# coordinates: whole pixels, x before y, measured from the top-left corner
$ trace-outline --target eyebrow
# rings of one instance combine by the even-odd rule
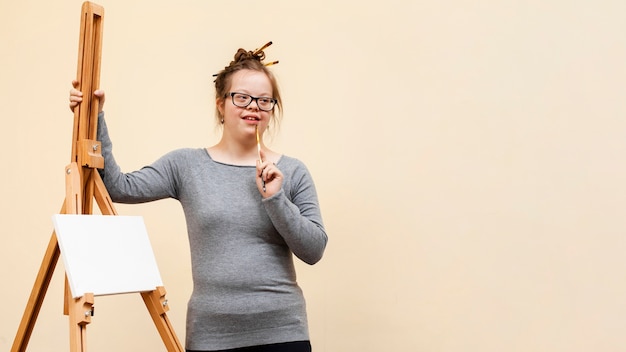
[[[250,94],[250,92],[244,89],[240,90],[235,89],[231,89],[230,92],[245,94],[255,97],[262,97],[273,98],[273,96],[270,92],[270,94],[266,94],[256,95]]]

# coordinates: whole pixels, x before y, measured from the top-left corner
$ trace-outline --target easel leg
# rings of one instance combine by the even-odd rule
[[[25,352],[34,327],[34,326],[52,277],[60,254],[56,234],[53,232],[41,265],[30,296],[21,322],[12,347],[11,352]]]
[[[164,287],[160,286],[153,291],[146,292],[142,292],[141,295],[146,305],[156,327],[166,347],[168,352],[184,352],[182,345],[178,339],[170,322],[166,314],[169,309],[165,296],[166,292]]]
[[[18,329],[11,352],[25,352],[46,293],[53,275],[57,263],[60,256],[60,251],[56,234],[53,232],[36,279],[19,328]],[[81,208],[80,189],[80,180],[78,168],[76,163],[72,163],[65,168],[66,178],[66,197],[61,212],[66,214],[79,213]],[[64,314],[68,314],[67,297],[72,297],[67,292],[67,282],[66,285],[66,299],[63,310]]]
[[[94,185],[94,197],[102,214],[105,215],[119,215],[114,207],[113,202],[109,195],[105,185],[100,175],[97,171],[94,171],[91,176],[92,181]]]
[[[70,337],[70,352],[86,352],[86,325],[90,323],[93,312],[94,295],[90,293],[86,293],[83,297],[77,299],[69,298],[72,302],[68,303],[69,307]]]

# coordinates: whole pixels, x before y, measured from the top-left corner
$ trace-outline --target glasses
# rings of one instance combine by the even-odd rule
[[[277,100],[269,97],[254,97],[250,95],[242,93],[235,92],[231,92],[227,95],[230,95],[232,99],[232,102],[235,106],[244,108],[251,104],[252,101],[255,101],[259,109],[263,111],[271,111],[277,102]]]

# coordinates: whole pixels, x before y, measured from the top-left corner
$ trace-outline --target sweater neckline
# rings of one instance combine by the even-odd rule
[[[204,154],[208,157],[210,161],[217,164],[231,167],[244,168],[254,168],[257,166],[255,165],[243,165],[227,163],[219,161],[216,160],[212,158],[207,148],[201,148],[204,150]],[[278,159],[276,163],[277,165],[280,164],[285,154],[281,154]]]

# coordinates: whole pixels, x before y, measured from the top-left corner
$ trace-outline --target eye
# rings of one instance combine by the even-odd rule
[[[244,94],[235,94],[234,97],[235,100],[241,103],[247,102],[249,98],[249,96]]]

